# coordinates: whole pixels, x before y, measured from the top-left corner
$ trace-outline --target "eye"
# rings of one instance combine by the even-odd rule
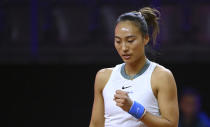
[[[134,40],[128,40],[129,44],[130,43],[134,42]]]
[[[114,40],[116,41],[114,42],[119,44],[120,42],[120,40]]]

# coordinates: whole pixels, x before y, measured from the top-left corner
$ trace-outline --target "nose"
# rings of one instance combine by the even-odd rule
[[[122,43],[122,48],[123,52],[124,52],[128,51],[128,47],[126,43]]]

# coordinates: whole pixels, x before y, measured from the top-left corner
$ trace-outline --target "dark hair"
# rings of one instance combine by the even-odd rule
[[[134,11],[126,13],[123,14],[118,17],[117,22],[118,23],[122,21],[131,21],[133,22],[138,26],[140,31],[143,35],[143,36],[148,35],[151,31],[148,30],[151,28],[153,29],[152,32],[153,45],[155,45],[156,41],[156,38],[159,32],[159,26],[158,22],[160,14],[160,12],[156,9],[148,7],[143,7],[145,8],[142,8],[138,11]]]

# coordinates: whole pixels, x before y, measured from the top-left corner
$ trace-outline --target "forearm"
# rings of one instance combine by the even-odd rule
[[[104,124],[103,123],[91,122],[89,126],[90,127],[104,127]]]
[[[104,117],[100,117],[102,116],[99,114],[93,114],[90,122],[89,127],[104,127]]]
[[[178,126],[178,122],[174,121],[171,121],[167,119],[160,116],[156,116],[151,114],[152,113],[147,112],[146,113],[142,118],[143,119],[139,119],[148,127],[176,127]]]

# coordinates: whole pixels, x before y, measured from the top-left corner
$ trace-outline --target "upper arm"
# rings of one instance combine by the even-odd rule
[[[161,117],[162,117],[168,120],[174,126],[178,126],[178,124],[179,112],[178,107],[177,90],[176,83],[172,73],[168,69],[162,68],[158,68],[156,72],[156,76],[154,76],[154,82],[157,87],[157,98],[160,110]]]
[[[99,71],[98,71],[96,75],[94,87],[94,101],[92,110],[92,114],[91,118],[90,127],[103,127],[104,125],[104,103],[102,93],[104,87],[109,79],[110,76],[112,71],[111,69],[103,69]]]

